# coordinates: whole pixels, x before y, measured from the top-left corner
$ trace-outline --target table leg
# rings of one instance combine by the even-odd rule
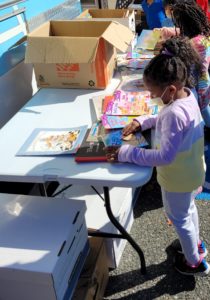
[[[142,274],[146,274],[146,267],[145,260],[143,252],[139,246],[135,241],[124,228],[118,221],[113,214],[111,207],[110,200],[109,192],[109,188],[107,187],[103,187],[104,193],[105,206],[106,208],[107,214],[110,220],[114,225],[120,232],[122,234],[123,238],[127,239],[127,240],[135,250],[138,254],[140,259],[141,267],[141,272]]]

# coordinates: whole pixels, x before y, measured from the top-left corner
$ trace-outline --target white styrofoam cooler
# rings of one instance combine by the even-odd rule
[[[103,200],[101,199],[91,187],[86,186],[73,185],[69,189],[62,193],[59,197],[63,196],[80,200],[80,199],[84,199],[86,203],[87,209],[85,216],[87,227],[91,229],[98,230],[102,232],[115,233],[119,233],[114,225],[110,221],[108,217],[105,209]],[[113,213],[122,226],[129,232],[133,223],[134,219],[133,212],[133,198],[135,197],[133,188],[120,188],[116,187],[110,189],[110,193],[111,205]],[[106,238],[105,241],[108,257],[108,264],[109,268],[116,268],[120,261],[121,256],[126,244],[126,239],[110,238]],[[103,187],[96,187],[96,188],[103,198]],[[63,187],[59,187],[58,190],[62,188]]]
[[[87,253],[88,244],[87,230],[84,216],[86,208],[85,202],[67,199],[40,197],[0,194],[0,299],[3,300],[60,300],[65,298],[65,294],[68,293],[68,299],[71,294],[68,290],[69,286],[72,290],[72,284],[71,279],[75,281],[75,274],[73,277],[71,273],[76,271],[74,267],[78,265],[78,260],[84,252],[83,262]]]

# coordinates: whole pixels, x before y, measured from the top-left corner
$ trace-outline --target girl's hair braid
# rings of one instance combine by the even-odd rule
[[[190,38],[192,38],[200,34],[209,37],[210,33],[210,27],[208,19],[205,14],[203,10],[196,3],[196,2],[188,0],[182,1],[178,0],[174,2],[176,3],[171,5],[172,15],[172,19],[176,27],[180,28],[180,34],[186,36]]]

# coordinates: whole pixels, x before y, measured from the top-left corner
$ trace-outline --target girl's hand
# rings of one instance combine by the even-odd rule
[[[108,146],[110,147],[106,147],[105,149],[107,161],[111,163],[118,162],[118,157],[119,147],[117,146]]]
[[[122,133],[125,137],[126,136],[137,131],[141,129],[141,126],[139,122],[135,120],[133,120],[133,121],[123,128]]]

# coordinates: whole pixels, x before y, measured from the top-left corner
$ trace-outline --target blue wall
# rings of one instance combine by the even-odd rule
[[[81,6],[79,0],[70,0],[67,2],[64,0],[29,0],[25,2],[18,5],[18,7],[26,7],[26,18],[28,22],[34,17],[41,16],[41,24],[45,19],[53,16],[54,11],[52,9],[50,14],[44,14],[44,20],[42,18],[43,14],[53,8],[60,5],[59,9],[54,10],[58,13],[57,17],[60,18],[59,12],[62,7],[63,11],[67,12],[67,15],[62,15],[61,18],[65,18],[71,19],[77,16],[81,11]],[[12,38],[0,45],[0,76],[6,73],[19,62],[24,59],[25,53],[26,43],[16,47],[9,48],[15,44],[19,39],[23,37],[23,33],[21,33]],[[4,21],[0,23],[0,34],[8,30],[13,28],[19,24],[17,18],[15,17]],[[12,7],[11,7],[0,11],[0,16],[4,15],[13,11]],[[38,18],[35,18],[36,22],[36,26],[40,25],[38,22]],[[7,2],[0,0],[0,4]],[[65,6],[61,6],[64,2]]]
[[[18,5],[18,7],[25,7],[26,9],[26,16],[27,20],[29,20],[33,17],[54,7],[65,2],[65,0],[29,0],[25,2]],[[5,31],[18,25],[18,22],[16,17],[15,17],[2,22],[0,22],[0,34]],[[2,44],[0,44],[0,56],[11,46],[23,36],[21,33],[20,35]],[[1,16],[12,11],[12,7],[0,11],[0,16]],[[3,0],[0,0],[0,4],[7,2],[6,0],[2,1]]]

